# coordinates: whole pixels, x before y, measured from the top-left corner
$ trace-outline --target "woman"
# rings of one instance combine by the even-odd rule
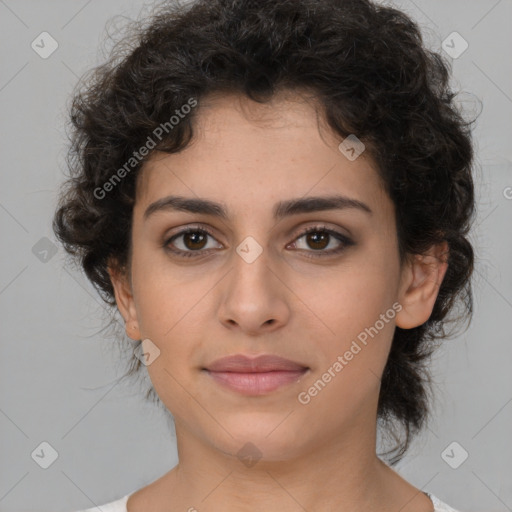
[[[129,376],[146,366],[153,385],[148,394],[166,407],[175,422],[179,463],[156,481],[100,508],[104,511],[188,510],[209,511],[385,511],[422,512],[454,510],[437,498],[412,486],[392,469],[426,420],[428,409],[428,358],[452,308],[460,302],[470,318],[473,251],[466,237],[475,207],[471,171],[473,152],[469,127],[456,108],[448,85],[449,69],[440,56],[424,48],[417,26],[402,12],[361,0],[260,0],[200,0],[186,6],[167,5],[134,34],[134,46],[96,70],[72,104],[74,138],[70,161],[72,175],[55,217],[55,232],[105,299],[122,314],[129,338],[140,341]],[[377,427],[397,444],[380,456],[376,453]]]

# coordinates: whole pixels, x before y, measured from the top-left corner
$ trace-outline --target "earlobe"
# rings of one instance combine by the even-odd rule
[[[120,270],[114,265],[109,265],[108,271],[113,287],[117,306],[119,311],[125,322],[125,330],[128,337],[135,340],[141,339],[141,336],[132,291],[130,283],[126,273]]]
[[[402,309],[396,316],[396,325],[401,328],[408,329],[420,326],[428,320],[432,312],[442,282],[448,267],[448,244],[446,242],[431,247],[427,253],[420,255],[413,255],[405,265],[399,299]]]

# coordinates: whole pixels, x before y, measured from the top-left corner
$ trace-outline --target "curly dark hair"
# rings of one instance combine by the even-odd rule
[[[425,48],[419,26],[401,11],[364,0],[198,0],[192,3],[166,2],[151,15],[129,27],[129,37],[114,47],[108,62],[90,71],[74,95],[71,108],[72,138],[68,159],[70,174],[54,218],[54,232],[69,254],[73,255],[108,305],[116,305],[107,266],[113,262],[123,271],[129,267],[132,216],[138,172],[153,151],[176,152],[186,147],[193,137],[193,123],[205,95],[214,92],[237,92],[263,104],[282,88],[312,91],[330,127],[343,138],[353,133],[364,142],[381,176],[387,192],[394,203],[401,262],[407,255],[422,254],[434,244],[448,242],[448,268],[429,320],[413,329],[396,328],[388,361],[383,372],[377,415],[398,443],[387,453],[393,465],[403,456],[413,435],[421,429],[428,415],[430,381],[427,362],[439,340],[448,337],[445,326],[449,321],[471,320],[472,311],[471,277],[474,257],[468,234],[474,213],[472,120],[466,120],[454,101],[456,95],[449,86],[450,64],[438,53]],[[168,119],[184,105],[191,104],[191,97],[199,106],[171,127]],[[143,158],[137,152],[163,124],[168,128]],[[130,373],[138,371],[141,362],[135,358]],[[447,314],[456,309],[460,312],[456,319]]]

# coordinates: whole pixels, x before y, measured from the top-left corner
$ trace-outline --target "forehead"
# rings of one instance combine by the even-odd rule
[[[188,146],[180,152],[171,154],[155,152],[143,167],[138,180],[136,208],[140,208],[166,195],[176,194],[209,198],[240,207],[273,199],[272,204],[279,199],[309,195],[324,195],[334,190],[357,199],[374,202],[382,200],[383,186],[370,155],[364,153],[351,162],[338,148],[343,138],[329,128],[322,117],[318,104],[311,95],[287,91],[276,95],[268,103],[257,103],[240,94],[212,94],[201,101],[193,127],[194,135]]]

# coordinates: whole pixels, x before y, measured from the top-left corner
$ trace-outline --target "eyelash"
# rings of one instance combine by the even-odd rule
[[[344,235],[334,230],[330,229],[320,225],[318,226],[313,226],[306,229],[295,238],[294,242],[310,233],[324,233],[330,235],[340,242],[343,243],[336,249],[332,249],[328,251],[322,250],[315,251],[313,250],[306,250],[306,252],[311,253],[317,252],[319,254],[310,254],[305,256],[312,259],[326,257],[338,254],[345,250],[348,247],[354,245],[354,242]],[[192,227],[181,231],[175,234],[164,242],[163,247],[165,250],[179,256],[188,258],[193,257],[200,257],[206,251],[202,249],[195,251],[188,250],[186,251],[171,249],[169,246],[173,241],[181,236],[192,233],[203,233],[215,238],[212,232],[205,227]]]

